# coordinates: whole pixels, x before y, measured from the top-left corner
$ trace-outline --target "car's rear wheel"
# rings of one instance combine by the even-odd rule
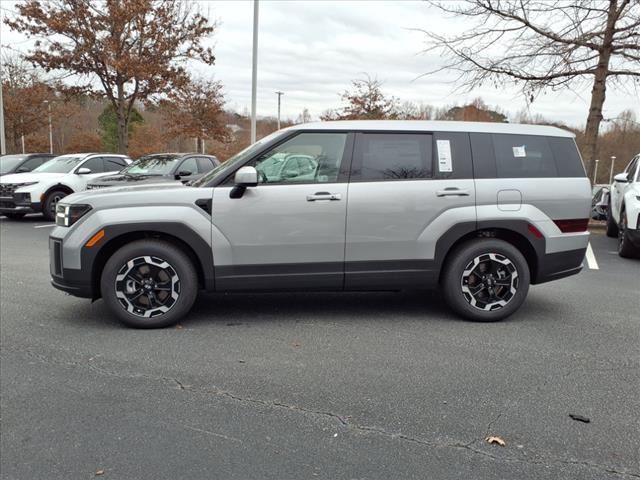
[[[158,240],[139,240],[123,246],[110,257],[104,267],[101,278],[101,291],[103,299],[110,309],[126,325],[137,328],[159,328],[173,325],[189,312],[196,298],[198,290],[198,282],[197,273],[191,260],[184,252],[169,242]]]
[[[8,218],[12,220],[17,220],[21,219],[26,215],[23,213],[5,213],[4,215]]]
[[[527,294],[530,282],[530,274],[528,265],[524,257],[518,249],[509,243],[498,239],[479,239],[462,244],[450,253],[445,264],[441,281],[441,286],[445,300],[453,311],[464,318],[475,321],[489,322],[501,320],[512,314],[522,305]]]
[[[626,212],[623,210],[620,214],[620,222],[618,230],[618,252],[619,256],[626,258],[631,258],[636,257],[637,253],[634,248],[629,237],[627,226]]]
[[[54,190],[47,195],[45,199],[43,204],[42,211],[44,218],[49,221],[55,221],[56,207],[58,202],[69,194],[62,190]]]
[[[607,209],[606,226],[606,234],[608,237],[615,238],[618,236],[618,226],[615,221],[612,215],[612,206],[610,202]]]

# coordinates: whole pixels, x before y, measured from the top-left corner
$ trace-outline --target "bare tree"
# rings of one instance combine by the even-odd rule
[[[327,110],[321,116],[321,120],[325,121],[330,120],[378,119],[392,119],[397,118],[398,110],[398,100],[393,97],[387,97],[382,91],[382,82],[367,75],[365,79],[352,80],[352,90],[346,90],[341,94],[341,98],[346,104],[343,108],[335,110]]]
[[[513,84],[520,86],[528,101],[532,101],[541,90],[571,88],[592,83],[591,100],[586,123],[583,156],[590,166],[595,156],[607,86],[615,83],[640,85],[640,3],[636,0],[467,0],[460,2],[431,3],[444,12],[475,22],[461,34],[444,35],[424,30],[429,42],[426,51],[441,52],[446,60],[445,66],[427,73],[431,74],[447,69],[459,73],[456,80],[463,89],[469,90],[487,83],[496,85]]]

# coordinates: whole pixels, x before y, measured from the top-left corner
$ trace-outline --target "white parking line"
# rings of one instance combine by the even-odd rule
[[[57,226],[54,224],[45,224],[43,225],[37,225],[32,228],[51,228]]]
[[[588,264],[589,269],[598,270],[599,270],[599,267],[590,242],[589,242],[587,247],[586,254],[587,266]]]

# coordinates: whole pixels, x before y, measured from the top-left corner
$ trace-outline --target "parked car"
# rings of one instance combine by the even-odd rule
[[[142,157],[117,174],[101,177],[89,183],[87,189],[92,190],[111,186],[134,185],[170,182],[170,183],[179,182],[186,183],[197,179],[221,163],[215,156],[190,153],[164,153],[149,155]]]
[[[595,184],[592,189],[591,218],[595,220],[606,220],[609,201],[609,185]]]
[[[260,140],[189,186],[151,185],[133,188],[122,187],[75,194],[62,200],[57,206],[56,227],[50,234],[50,266],[53,286],[79,297],[103,298],[109,309],[126,325],[145,328],[173,325],[191,309],[199,288],[219,292],[274,290],[391,290],[439,287],[450,307],[461,316],[476,321],[498,321],[515,312],[524,302],[529,286],[580,273],[587,247],[591,189],[572,133],[550,126],[463,122],[388,121],[340,121],[291,126]],[[292,155],[312,156],[315,171],[271,177],[266,171],[275,159]]]
[[[55,207],[58,201],[70,194],[84,190],[89,181],[112,172],[116,172],[127,166],[132,161],[124,155],[101,153],[81,153],[58,156],[50,160],[28,173],[13,174],[0,177],[0,213],[12,219],[19,219],[28,213],[41,212],[47,220],[53,220],[55,215]]]
[[[31,153],[27,154],[16,154],[4,155],[0,157],[0,175],[5,175],[15,173],[19,173],[30,172],[55,156],[54,154],[42,153]]]
[[[613,183],[610,187],[610,198],[607,219],[607,235],[611,237],[618,237],[618,254],[623,257],[640,257],[640,154],[637,154],[629,163],[623,172],[615,176]]]

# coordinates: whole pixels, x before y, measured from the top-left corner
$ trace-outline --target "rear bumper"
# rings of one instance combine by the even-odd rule
[[[586,248],[582,248],[573,250],[546,254],[539,257],[538,262],[537,270],[531,281],[532,284],[539,284],[567,277],[579,273],[583,268]]]

